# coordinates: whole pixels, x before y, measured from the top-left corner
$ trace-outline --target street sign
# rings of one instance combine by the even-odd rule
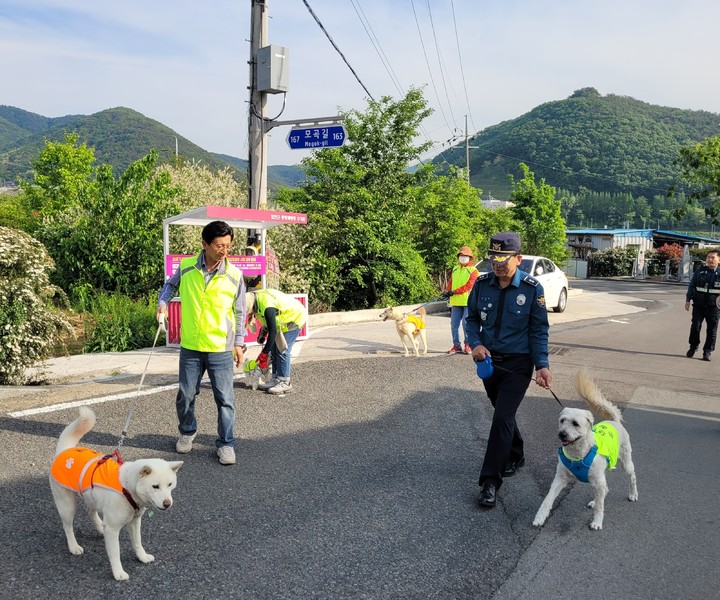
[[[292,149],[318,149],[328,147],[341,147],[348,135],[343,125],[334,125],[332,126],[318,127],[296,128],[290,130],[287,139],[288,146]]]

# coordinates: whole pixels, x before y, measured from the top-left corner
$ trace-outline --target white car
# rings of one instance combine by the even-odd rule
[[[551,260],[543,256],[522,255],[522,259],[518,268],[530,274],[542,284],[544,290],[547,308],[559,313],[566,310],[569,285],[566,274]],[[493,271],[488,260],[482,260],[474,266],[481,272],[488,272]]]

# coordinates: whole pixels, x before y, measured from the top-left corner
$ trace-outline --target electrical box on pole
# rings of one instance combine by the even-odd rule
[[[289,49],[278,45],[269,45],[258,49],[257,54],[257,91],[273,94],[288,92],[289,68]]]

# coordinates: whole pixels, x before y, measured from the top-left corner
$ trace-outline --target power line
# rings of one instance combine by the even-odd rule
[[[423,38],[414,4],[414,0],[411,0],[411,4],[420,40],[421,45],[428,70],[432,86],[436,96],[441,114],[446,125],[452,136],[454,134],[453,129],[449,124],[441,103],[435,82],[433,77],[432,72],[424,43]]]
[[[453,125],[456,123],[452,108],[452,103],[449,96],[444,73],[443,63],[437,38],[429,0],[426,1],[434,41],[439,64],[441,77],[447,102]]]
[[[458,57],[459,61],[463,86],[468,112],[473,129],[477,131],[471,112],[465,77],[464,72],[458,32],[457,27],[454,5],[454,0],[451,0],[451,4],[452,14],[458,53]]]
[[[320,28],[353,74],[373,102],[374,98],[367,88],[360,79],[359,77],[344,55],[335,43],[319,19],[310,6],[307,0],[302,0],[310,13]]]
[[[399,93],[405,95],[402,87],[384,52],[376,35],[360,4],[359,0],[350,0],[361,23],[385,69]]]

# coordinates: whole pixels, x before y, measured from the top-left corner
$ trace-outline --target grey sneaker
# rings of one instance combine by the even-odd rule
[[[258,389],[263,391],[267,391],[276,386],[279,382],[280,381],[276,378],[272,378],[271,380],[265,383],[258,385]]]
[[[198,433],[194,433],[189,435],[185,434],[181,434],[178,439],[176,443],[176,452],[182,454],[186,454],[191,452],[193,446],[193,442],[197,434]]]
[[[289,381],[278,381],[275,386],[268,389],[268,393],[273,394],[284,394],[292,391],[292,386]]]
[[[236,460],[234,449],[232,446],[225,445],[227,446],[222,446],[217,449],[217,455],[219,459],[220,464],[225,465],[231,465],[235,464]]]

